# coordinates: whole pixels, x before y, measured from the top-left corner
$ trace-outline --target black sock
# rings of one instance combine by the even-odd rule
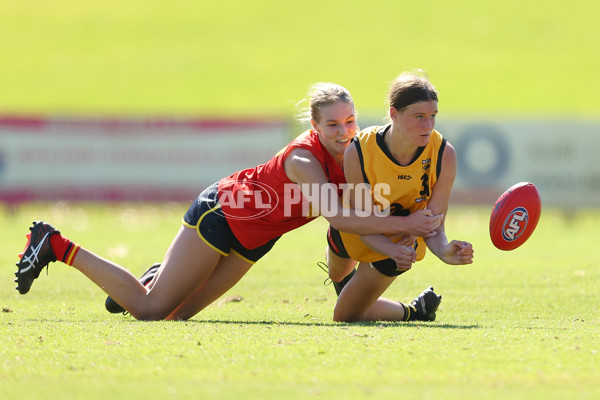
[[[403,321],[410,321],[419,320],[419,316],[416,309],[413,305],[399,302],[399,304],[403,306],[404,310],[404,316]]]
[[[335,289],[337,296],[338,294],[338,297],[342,290],[355,273],[357,269],[355,269],[343,279],[339,282],[333,282],[333,285]]]

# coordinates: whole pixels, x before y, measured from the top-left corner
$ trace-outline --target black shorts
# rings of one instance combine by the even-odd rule
[[[220,205],[218,201],[218,184],[215,183],[203,191],[192,204],[186,213],[183,218],[183,224],[196,230],[201,239],[217,252],[223,255],[228,256],[232,251],[243,259],[251,263],[255,263],[267,253],[269,252],[279,237],[273,239],[263,245],[253,249],[247,249],[241,244],[232,231],[228,223],[226,218],[220,209]]]
[[[342,258],[351,258],[348,253],[345,247],[339,231],[330,226],[327,233],[327,240],[329,247],[333,253]],[[394,277],[406,272],[406,270],[398,270],[396,262],[389,258],[382,260],[371,262],[371,266],[384,275]]]

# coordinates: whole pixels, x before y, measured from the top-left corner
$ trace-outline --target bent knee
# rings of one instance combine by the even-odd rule
[[[168,315],[168,313],[164,313],[150,312],[144,311],[146,312],[135,313],[131,313],[132,316],[138,320],[143,321],[157,321],[164,320]]]
[[[352,273],[354,269],[354,265],[350,264],[349,265],[345,265],[342,267],[338,267],[330,268],[329,271],[329,278],[334,282],[338,282],[338,283],[342,281]]]
[[[142,321],[155,321],[164,320],[173,312],[173,308],[168,306],[164,304],[159,304],[154,306],[148,305],[137,310],[130,311],[130,314],[135,318]]]
[[[343,307],[338,307],[337,304],[334,308],[333,319],[334,322],[356,322],[361,320],[361,315],[357,314],[356,312],[352,312],[348,310],[344,310]]]
[[[348,323],[353,322],[357,322],[361,321],[361,319],[356,317],[357,316],[343,315],[338,315],[334,314],[333,319],[334,322],[346,322]]]
[[[329,274],[329,278],[334,282],[338,283],[342,281],[342,280],[348,275],[343,273],[346,271],[330,271]]]

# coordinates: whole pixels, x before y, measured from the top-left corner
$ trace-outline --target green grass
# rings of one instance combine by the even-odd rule
[[[336,295],[314,263],[323,258],[325,222],[318,221],[286,236],[227,296],[240,295],[242,302],[219,301],[188,322],[138,322],[127,316],[107,314],[103,306],[105,295],[78,272],[54,263],[26,296],[19,296],[12,283],[16,255],[24,245],[24,234],[32,219],[45,218],[82,245],[139,273],[160,259],[178,227],[186,205],[124,205],[30,204],[15,211],[0,209],[0,265],[4,266],[0,281],[0,398],[5,399],[120,399],[143,398],[304,399],[308,398],[531,399],[595,399],[600,397],[599,325],[600,277],[595,239],[600,218],[599,210],[581,210],[565,217],[559,210],[545,210],[535,235],[520,249],[503,253],[491,247],[487,232],[488,209],[457,208],[449,214],[448,236],[473,241],[477,260],[472,266],[449,267],[429,256],[393,284],[386,296],[407,302],[430,283],[445,296],[435,323],[397,323],[337,324],[330,322]],[[599,116],[597,69],[600,63],[597,1],[495,2],[460,0],[452,2],[344,1],[151,1],[80,3],[72,1],[0,0],[0,113],[22,113],[187,116],[289,115],[312,82],[335,81],[352,91],[360,114],[382,114],[387,83],[402,69],[425,68],[440,91],[442,115]]]
[[[140,273],[151,263],[160,259],[179,224],[185,205],[102,206],[54,204],[33,204],[12,212],[6,209],[0,215],[3,272],[0,284],[0,340],[0,390],[3,399],[93,399],[167,398],[188,399],[209,398],[232,399],[380,398],[461,399],[597,399],[600,395],[599,325],[600,279],[594,241],[600,212],[583,210],[565,217],[559,210],[544,210],[536,234],[522,247],[509,253],[493,249],[487,235],[488,209],[453,208],[448,217],[448,236],[473,241],[477,260],[472,266],[448,267],[430,255],[395,282],[385,295],[398,300],[409,300],[430,283],[445,296],[435,323],[382,323],[340,324],[330,322],[335,296],[332,286],[323,286],[324,275],[315,265],[324,251],[324,220],[316,221],[288,235],[225,296],[188,322],[138,322],[130,317],[105,313],[103,308],[104,294],[77,272],[61,264],[51,264],[48,277],[44,271],[27,296],[19,296],[12,282],[16,253],[23,247],[25,230],[33,219],[44,217],[81,244]],[[235,294],[243,298],[238,302],[226,300]]]
[[[441,93],[441,111],[450,114],[501,114],[597,116],[600,108],[595,96],[600,90],[600,80],[594,78],[600,64],[600,52],[594,51],[600,38],[595,22],[600,8],[596,0],[583,0],[571,3],[558,0],[485,2],[470,0],[440,2],[304,0],[300,2],[268,0],[196,1],[107,1],[95,3],[61,0],[46,2],[38,0],[0,1],[0,111],[21,113],[151,115],[291,115],[294,105],[315,81],[336,81],[353,92],[359,112],[382,114],[387,83],[404,69],[425,68]]]

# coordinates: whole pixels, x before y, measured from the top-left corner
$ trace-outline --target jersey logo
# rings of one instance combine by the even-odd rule
[[[527,210],[523,207],[517,207],[509,213],[503,224],[502,231],[502,236],[505,241],[511,242],[518,239],[526,229],[529,217]]]
[[[427,173],[430,170],[431,166],[431,159],[429,158],[427,159],[422,161],[422,168],[423,172]]]
[[[240,180],[233,189],[219,190],[218,197],[219,205],[224,206],[232,210],[252,210],[252,212],[239,212],[227,213],[221,206],[216,212],[220,213],[230,219],[245,220],[262,218],[275,210],[279,204],[280,200],[277,192],[267,184],[257,181],[247,180]]]

